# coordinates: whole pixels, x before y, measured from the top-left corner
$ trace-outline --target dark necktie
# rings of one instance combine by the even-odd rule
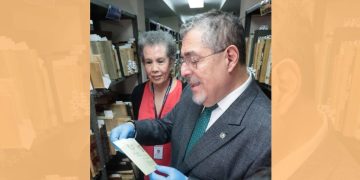
[[[187,147],[185,156],[187,156],[191,150],[194,145],[195,145],[205,132],[205,131],[210,119],[212,111],[217,108],[217,104],[214,104],[216,105],[207,108],[206,106],[203,111],[200,115],[199,119],[197,121],[190,140]]]

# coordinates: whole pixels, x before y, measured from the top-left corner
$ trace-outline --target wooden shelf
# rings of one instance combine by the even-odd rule
[[[90,7],[90,16],[91,20],[110,20],[106,18],[106,13],[107,15],[108,9],[110,4],[107,4],[102,1],[98,0],[91,0]],[[120,10],[121,14],[121,19],[136,19],[137,17],[137,16],[123,10]],[[116,22],[115,20],[114,22]]]
[[[110,87],[136,80],[134,77],[137,77],[138,81],[141,82],[141,75],[138,73],[142,72],[138,55],[137,53],[134,55],[138,65],[138,72],[129,76],[124,76],[115,80],[112,80],[109,89],[104,88],[98,89],[94,89],[90,91],[90,124],[91,129],[94,134],[96,142],[100,164],[100,172],[96,176],[90,179],[97,180],[107,180],[109,174],[111,174],[114,169],[118,170],[120,168],[113,168],[113,165],[120,162],[117,157],[109,157],[106,153],[104,142],[106,142],[102,139],[98,125],[97,113],[109,108],[109,106],[115,102],[117,94],[110,89]],[[118,33],[122,32],[120,27],[125,23],[131,20],[128,27],[132,29],[132,34],[129,33],[129,38],[135,38],[135,53],[137,50],[137,43],[138,33],[137,16],[123,10],[119,7],[113,6],[113,14],[112,18],[107,17],[110,5],[101,0],[90,0],[90,17],[93,22],[90,29],[91,29],[90,33],[95,33],[104,36],[104,35],[115,44],[117,40],[112,38]],[[120,58],[121,58],[117,49],[116,51],[119,59],[120,69],[123,74],[123,69]],[[103,24],[109,25],[107,27]]]

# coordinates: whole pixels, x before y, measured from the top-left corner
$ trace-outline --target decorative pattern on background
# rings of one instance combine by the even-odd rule
[[[272,47],[273,53],[272,110],[272,178],[277,179],[360,179],[360,173],[360,115],[359,111],[360,93],[360,50],[359,46],[360,36],[360,17],[355,6],[359,4],[357,0],[335,1],[318,0],[318,1],[304,0],[284,2],[273,1],[272,8]]]
[[[27,1],[12,1],[4,2],[0,8],[1,15],[0,20],[4,25],[0,30],[0,111],[2,122],[0,129],[0,179],[89,179],[89,105],[89,69],[88,65],[89,57],[89,1],[47,1],[39,0]]]

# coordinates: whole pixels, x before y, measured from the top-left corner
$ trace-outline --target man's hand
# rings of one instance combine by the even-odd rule
[[[112,143],[115,141],[122,139],[130,138],[134,138],[135,134],[135,129],[134,124],[129,122],[118,126],[111,130],[110,136],[110,140],[113,145],[116,148],[114,149],[120,150]]]
[[[188,178],[186,176],[176,169],[171,167],[156,165],[156,170],[167,175],[167,177],[162,176],[157,174],[154,172],[149,175],[149,178],[152,180],[187,180]]]

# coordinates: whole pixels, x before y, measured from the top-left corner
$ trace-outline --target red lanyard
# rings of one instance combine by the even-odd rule
[[[170,78],[170,81],[165,93],[165,94],[162,105],[160,111],[159,116],[157,116],[157,113],[155,101],[155,93],[153,83],[151,83],[151,87],[153,92],[153,99],[154,107],[155,117],[156,119],[161,118],[161,115],[165,104],[171,88],[172,82],[172,78]]]

